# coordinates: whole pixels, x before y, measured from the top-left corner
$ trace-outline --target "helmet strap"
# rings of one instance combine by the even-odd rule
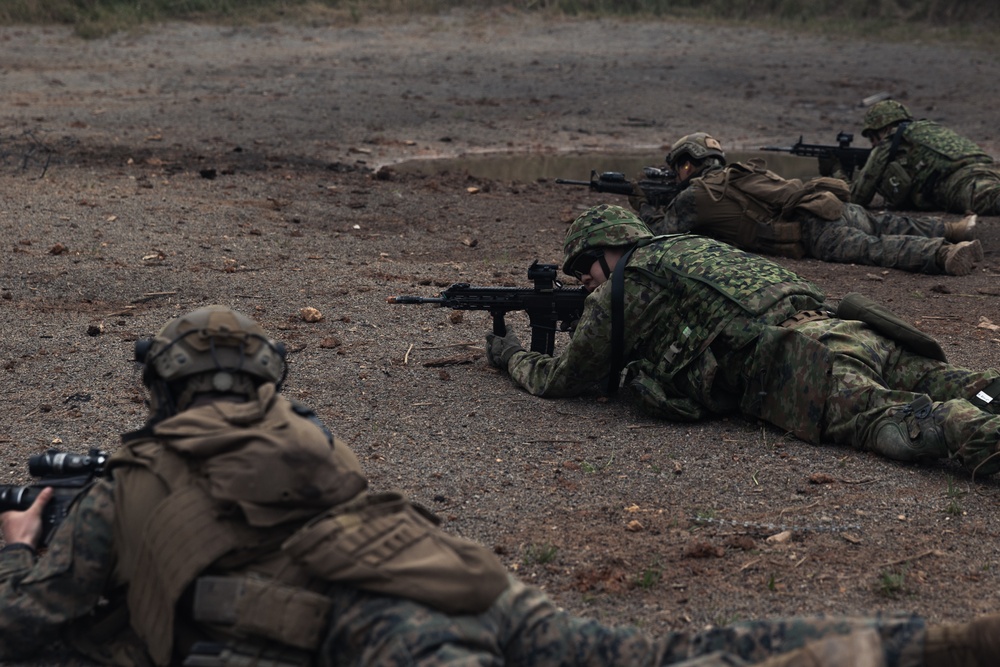
[[[608,263],[604,254],[602,254],[598,260],[605,277],[605,279],[611,279],[612,271]]]

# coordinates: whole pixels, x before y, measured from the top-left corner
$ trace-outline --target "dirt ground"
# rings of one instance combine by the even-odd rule
[[[846,448],[809,446],[771,428],[736,418],[691,425],[651,421],[621,399],[542,400],[518,390],[483,358],[486,314],[385,304],[391,294],[433,295],[453,282],[524,287],[530,261],[558,262],[565,227],[581,210],[608,197],[556,185],[549,178],[524,182],[477,178],[460,170],[423,176],[383,167],[413,158],[495,152],[524,154],[591,153],[660,150],[682,134],[705,129],[734,150],[796,139],[828,144],[839,130],[859,132],[862,98],[885,91],[907,102],[916,114],[943,121],[999,155],[997,57],[955,44],[891,44],[692,24],[547,19],[499,12],[329,27],[275,25],[240,29],[172,24],[142,35],[83,42],[62,28],[0,28],[0,412],[1,484],[25,483],[27,456],[50,447],[115,449],[118,434],[142,425],[144,395],[131,347],[178,312],[222,302],[253,316],[291,349],[288,394],[309,404],[358,454],[376,490],[399,489],[442,515],[449,529],[492,546],[510,568],[575,612],[660,632],[777,615],[915,612],[940,622],[1000,609],[998,486],[994,479],[971,480],[954,465],[908,466]],[[809,261],[787,262],[837,298],[852,290],[872,295],[938,338],[952,361],[969,367],[1000,367],[1000,231],[994,218],[979,223],[987,259],[972,276],[939,277]],[[784,527],[798,527],[787,542],[768,540]],[[309,324],[298,313],[310,306],[324,318]]]

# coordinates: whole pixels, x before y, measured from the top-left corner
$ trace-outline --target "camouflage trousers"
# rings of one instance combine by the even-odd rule
[[[822,440],[872,450],[871,427],[880,417],[902,411],[923,396],[930,397],[932,418],[941,426],[947,451],[940,454],[955,459],[968,469],[981,474],[994,474],[1000,467],[1000,455],[995,455],[1000,444],[1000,415],[979,408],[968,400],[1000,378],[1000,372],[993,370],[974,372],[915,354],[857,321],[830,319],[811,322],[796,327],[795,332],[820,343],[829,351],[829,365],[815,364],[801,368],[801,375],[788,389],[800,394],[806,386],[824,386],[826,394],[822,414]],[[824,398],[816,395],[814,402]]]
[[[992,164],[974,164],[960,169],[942,181],[936,189],[936,198],[941,208],[957,213],[973,212],[982,215],[995,216],[1000,214],[1000,165]]]
[[[473,666],[530,665],[534,667],[653,667],[661,664],[688,667],[721,667],[725,665],[748,665],[800,647],[809,641],[873,627],[879,634],[888,667],[919,665],[911,657],[921,655],[925,634],[925,621],[916,617],[869,618],[864,619],[809,617],[750,622],[694,633],[672,632],[655,639],[630,626],[613,627],[569,614],[555,605],[542,591],[512,579],[511,585],[483,615],[450,616],[409,601],[374,595],[351,589],[334,596],[333,625],[316,664],[326,667],[337,665],[419,666]]]
[[[846,203],[841,219],[830,221],[807,214],[802,219],[803,244],[810,256],[827,262],[854,263],[937,275],[942,272],[937,260],[937,252],[944,243],[944,222],[937,220],[913,218],[889,213],[878,215],[858,205]]]

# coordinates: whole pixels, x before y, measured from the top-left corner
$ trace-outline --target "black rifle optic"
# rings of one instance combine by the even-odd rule
[[[653,167],[643,168],[644,178],[636,182],[630,181],[622,172],[605,172],[599,173],[595,170],[591,170],[591,177],[590,181],[560,179],[554,180],[558,184],[580,186],[588,186],[591,190],[602,193],[609,193],[629,196],[641,194],[649,204],[659,207],[668,205],[684,187],[677,182],[675,173],[668,169]]]
[[[493,332],[501,336],[506,334],[505,313],[525,310],[531,326],[531,350],[551,355],[554,351],[555,331],[569,331],[571,326],[582,314],[587,293],[583,287],[564,287],[557,279],[558,266],[554,264],[539,264],[537,260],[528,269],[528,278],[534,281],[534,288],[496,287],[481,287],[463,283],[455,283],[435,297],[405,296],[388,296],[387,303],[402,304],[417,304],[430,303],[453,309],[464,310],[485,310],[490,312],[493,318]]]
[[[818,159],[820,175],[825,176],[833,176],[835,172],[835,166],[839,163],[841,169],[848,179],[852,178],[856,170],[864,166],[871,152],[871,148],[864,148],[850,147],[853,140],[853,133],[840,132],[837,136],[837,145],[804,144],[801,135],[798,142],[789,147],[764,146],[759,149],[763,151],[785,152],[802,157],[814,157]]]
[[[40,454],[29,457],[28,468],[30,474],[38,480],[27,486],[0,485],[0,512],[27,510],[45,487],[53,488],[54,494],[43,510],[42,543],[47,544],[56,527],[65,519],[75,498],[89,487],[92,482],[103,474],[108,454],[93,447],[86,456],[52,449]]]

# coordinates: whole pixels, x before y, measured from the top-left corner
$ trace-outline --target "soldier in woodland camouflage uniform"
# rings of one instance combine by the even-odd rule
[[[727,165],[721,144],[707,133],[696,133],[680,138],[665,159],[685,187],[668,206],[653,206],[637,195],[629,201],[654,234],[690,232],[708,236],[750,251],[795,258],[810,257],[830,262],[853,263],[932,274],[966,275],[983,257],[982,247],[974,238],[975,216],[951,223],[910,218],[892,214],[876,215],[859,205],[847,203],[848,185],[834,178],[815,178],[804,183],[797,179],[785,179],[766,169],[759,160]]]
[[[938,344],[875,304],[867,305],[859,295],[843,300],[837,312],[858,309],[848,320],[836,317],[819,288],[780,265],[709,238],[685,234],[655,238],[635,215],[620,207],[603,205],[589,210],[572,224],[565,239],[563,271],[579,277],[591,294],[569,344],[558,357],[523,350],[514,336],[487,335],[487,352],[492,363],[507,371],[515,382],[534,395],[553,397],[580,394],[610,376],[609,391],[617,388],[622,368],[626,384],[650,413],[667,419],[688,420],[738,413],[767,421],[811,443],[848,444],[906,462],[951,458],[982,476],[1000,471],[1000,371],[972,372],[947,364]],[[615,298],[615,281],[622,295]]]
[[[864,167],[856,176],[851,186],[851,201],[867,207],[876,194],[881,194],[888,206],[899,209],[944,210],[959,213],[973,212],[982,215],[1000,215],[1000,168],[982,148],[951,130],[929,120],[915,120],[904,105],[894,100],[886,100],[873,105],[864,116],[863,135],[870,139],[873,149]]]
[[[864,660],[889,667],[945,667],[956,654],[968,665],[989,665],[1000,652],[993,642],[1000,617],[983,617],[965,625],[928,626],[918,617],[852,619],[815,617],[749,622],[693,634],[670,633],[656,640],[631,627],[613,628],[560,611],[540,590],[512,579],[487,549],[445,534],[422,512],[395,495],[368,496],[358,462],[344,443],[330,436],[313,414],[276,394],[285,375],[284,351],[252,321],[224,307],[207,307],[174,319],[153,339],[136,344],[137,357],[145,361],[144,381],[150,392],[151,419],[142,430],[126,435],[107,475],[81,494],[41,555],[37,551],[42,527],[41,513],[53,490],[43,490],[29,509],[0,514],[0,531],[7,545],[0,551],[0,660],[22,659],[60,638],[101,663],[128,666],[302,667],[344,665],[400,666],[653,666],[720,667],[745,664],[853,666]]]

